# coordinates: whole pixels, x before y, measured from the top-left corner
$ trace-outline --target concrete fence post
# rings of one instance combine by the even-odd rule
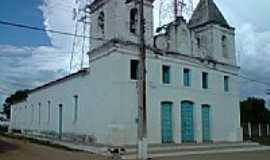
[[[263,136],[262,135],[261,124],[259,122],[258,126],[259,130],[259,137]]]
[[[252,136],[251,123],[249,121],[248,126],[248,133],[250,139]]]

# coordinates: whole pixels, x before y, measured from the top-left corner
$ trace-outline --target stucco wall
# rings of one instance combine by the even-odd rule
[[[39,90],[30,94],[26,102],[17,104],[12,107],[12,127],[20,129],[27,129],[41,131],[51,131],[58,132],[58,117],[59,111],[58,105],[63,103],[63,132],[68,133],[92,135],[96,138],[98,143],[113,144],[117,145],[126,144],[136,144],[137,126],[136,120],[137,116],[137,98],[136,81],[130,79],[130,59],[138,59],[136,52],[120,49],[91,63],[91,67],[88,74],[76,77],[53,86]],[[181,128],[180,107],[181,101],[188,100],[193,102],[195,107],[194,116],[195,140],[202,143],[201,113],[201,104],[209,104],[211,107],[211,136],[213,141],[240,141],[240,121],[238,80],[236,75],[231,74],[208,68],[210,65],[192,63],[179,59],[149,54],[147,62],[147,103],[148,125],[149,143],[161,143],[161,128],[160,109],[162,101],[168,101],[173,102],[173,115],[174,141],[181,144]],[[161,79],[161,66],[165,64],[171,66],[171,84],[167,85],[162,84]],[[183,68],[191,68],[192,79],[192,83],[191,87],[183,87]],[[201,73],[204,71],[209,73],[209,89],[203,90],[201,86]],[[73,123],[74,107],[74,95],[78,95],[79,105],[78,121]],[[224,75],[230,76],[230,90],[228,93],[224,92],[223,79]],[[49,99],[51,102],[51,119],[48,124],[48,107],[47,103]],[[39,124],[38,121],[38,103],[41,103],[41,120]],[[31,122],[31,107],[32,103],[34,107],[34,120]],[[216,67],[222,70],[227,70],[229,69]],[[237,73],[237,69],[230,71]],[[24,106],[27,106],[26,112]]]
[[[195,65],[182,60],[177,60],[169,58],[160,57],[158,58],[155,56],[148,59],[147,80],[148,85],[147,89],[148,127],[150,143],[161,143],[161,120],[160,118],[161,102],[166,101],[173,102],[173,114],[174,141],[181,144],[181,128],[180,107],[181,101],[189,100],[195,104],[194,119],[195,117],[195,140],[198,142],[202,142],[201,113],[201,104],[209,104],[211,107],[211,139],[214,141],[241,141],[240,117],[239,104],[239,98],[238,79],[236,75],[231,74],[210,69],[201,65]],[[133,124],[127,127],[134,130],[129,130],[129,140],[132,140],[134,144],[137,139],[130,139],[131,135],[135,135],[136,131],[135,119],[137,114],[137,102],[135,89],[137,83],[129,79],[129,60],[139,58],[134,55],[132,56],[126,54],[121,56],[123,66],[126,66],[122,73],[124,74],[122,81],[122,88],[125,89],[122,107],[127,109],[125,116],[127,117],[122,120],[129,120],[128,124]],[[166,85],[162,84],[161,71],[161,65],[167,65],[171,66],[171,85]],[[183,68],[188,68],[192,70],[192,87],[183,87]],[[202,72],[207,72],[209,75],[209,89],[206,90],[202,89],[201,83],[201,76]],[[228,93],[224,92],[223,79],[225,75],[230,77],[230,90]],[[130,105],[131,110],[127,110]]]
[[[113,84],[114,79],[118,77],[115,73],[119,72],[117,57],[112,56],[108,56],[92,63],[90,71],[86,75],[78,76],[57,84],[34,92],[30,94],[26,102],[16,104],[12,106],[12,128],[42,131],[49,131],[58,132],[59,128],[59,104],[63,104],[63,133],[68,133],[92,135],[96,138],[99,143],[111,143],[111,126],[117,119],[115,112],[119,111],[117,103],[119,102],[119,96],[118,89]],[[74,95],[78,95],[78,119],[76,123],[74,123]],[[50,122],[48,122],[48,101],[51,101],[51,117]],[[38,104],[41,103],[41,120],[39,124],[39,110]],[[32,114],[31,106],[34,105],[34,114]],[[24,109],[26,105],[28,109]]]

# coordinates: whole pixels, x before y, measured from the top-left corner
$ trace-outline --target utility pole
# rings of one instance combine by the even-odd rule
[[[140,51],[139,58],[140,56],[139,63],[139,69],[140,71],[138,83],[138,121],[139,119],[138,126],[138,159],[142,160],[146,160],[148,158],[147,155],[147,122],[146,101],[146,58],[145,37],[145,28],[144,7],[144,0],[140,0],[139,2],[140,30],[140,36],[139,34],[140,40]]]

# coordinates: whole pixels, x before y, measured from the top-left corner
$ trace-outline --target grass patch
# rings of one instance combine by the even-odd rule
[[[72,149],[68,147],[58,144],[52,143],[50,141],[35,139],[36,138],[31,138],[18,135],[15,135],[13,134],[0,132],[0,135],[5,137],[13,139],[22,140],[26,141],[30,143],[42,145],[51,147],[67,151],[77,152],[81,152],[81,151],[76,149]]]

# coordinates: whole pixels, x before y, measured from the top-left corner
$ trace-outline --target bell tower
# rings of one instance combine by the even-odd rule
[[[200,0],[200,1],[193,14],[188,24],[189,28],[195,32],[196,45],[195,50],[199,55],[221,62],[232,65],[236,65],[235,41],[235,32],[234,28],[230,26],[214,2],[214,0]]]
[[[139,39],[139,5],[136,0],[95,0],[89,7],[91,11],[91,29],[90,33],[91,37],[98,38],[102,38],[103,40],[92,39],[90,43],[91,50],[100,46],[110,40],[116,39],[118,40],[130,42],[138,43]],[[145,10],[145,37],[147,45],[153,45],[153,4],[154,0],[145,0],[144,8]]]

